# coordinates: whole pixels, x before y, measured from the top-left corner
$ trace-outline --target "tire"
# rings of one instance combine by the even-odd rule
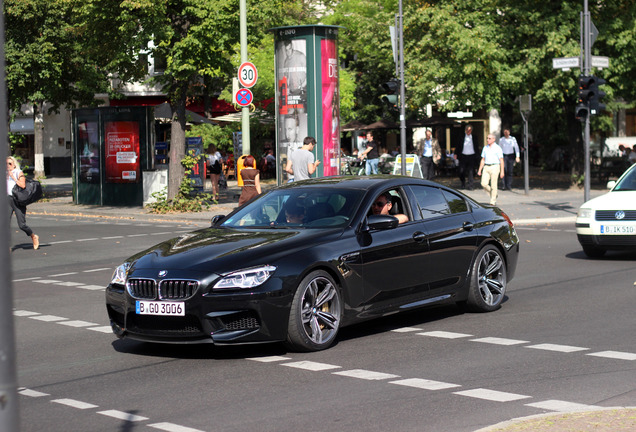
[[[288,326],[287,344],[292,350],[303,351],[317,351],[326,349],[335,341],[341,321],[342,309],[341,295],[338,287],[330,275],[326,271],[317,270],[306,276],[301,282],[294,296],[291,307]]]
[[[601,249],[593,246],[589,246],[585,245],[587,246],[582,246],[584,252],[587,257],[592,258],[599,258],[604,256],[607,250]]]
[[[488,245],[480,250],[473,264],[467,302],[467,306],[471,310],[479,312],[489,312],[499,309],[505,295],[507,280],[506,265],[501,252],[494,245]]]

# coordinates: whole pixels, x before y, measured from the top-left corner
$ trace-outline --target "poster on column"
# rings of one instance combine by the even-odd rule
[[[338,65],[336,40],[330,39],[323,39],[321,42],[321,53],[322,63],[321,67],[322,77],[322,123],[323,151],[322,157],[323,163],[323,176],[339,175],[339,142],[340,138],[339,119]]]
[[[301,39],[278,41],[276,45],[276,75],[278,104],[278,150],[279,166],[283,168],[295,150],[301,148],[303,139],[308,135],[307,92],[307,74],[306,41]]]
[[[105,123],[105,143],[106,165],[106,183],[137,183],[141,180],[140,167],[139,123],[134,121],[114,121]]]

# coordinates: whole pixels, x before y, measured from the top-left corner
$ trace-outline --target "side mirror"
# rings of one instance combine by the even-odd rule
[[[615,187],[616,183],[616,181],[614,180],[610,181],[608,181],[607,186],[606,184],[607,189],[613,189]]]
[[[399,224],[399,221],[397,217],[389,215],[369,215],[367,218],[367,225],[370,230],[384,230],[396,228]]]
[[[215,215],[211,220],[211,227],[215,226],[216,225],[222,220],[225,218],[225,215]]]

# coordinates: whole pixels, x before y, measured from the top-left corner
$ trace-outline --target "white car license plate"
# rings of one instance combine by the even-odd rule
[[[170,316],[185,316],[185,306],[184,302],[168,302],[146,301],[136,301],[136,314],[145,315]]]
[[[636,229],[634,226],[616,225],[600,225],[601,234],[632,234],[636,233]]]

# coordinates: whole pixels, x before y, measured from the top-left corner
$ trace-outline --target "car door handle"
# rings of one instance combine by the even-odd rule
[[[413,234],[413,240],[418,243],[425,242],[427,238],[427,236],[425,233],[421,232],[418,231]]]
[[[466,231],[472,231],[474,227],[473,223],[469,222],[464,222],[462,226],[462,228]]]

